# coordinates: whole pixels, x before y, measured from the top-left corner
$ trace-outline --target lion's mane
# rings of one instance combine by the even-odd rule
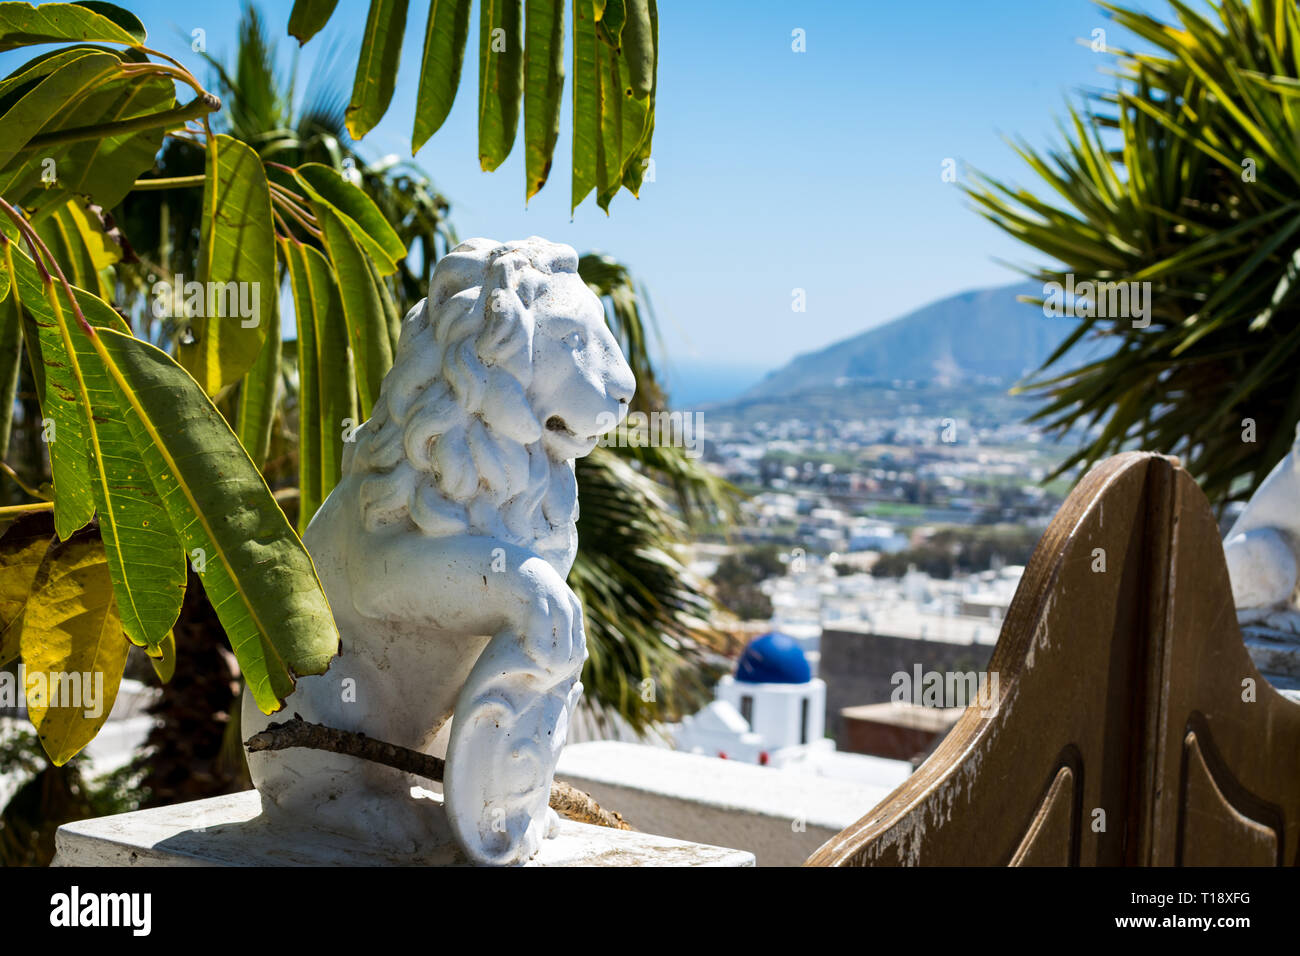
[[[505,244],[477,239],[459,245],[436,264],[427,297],[404,318],[393,367],[387,374],[369,420],[359,428],[344,452],[343,473],[359,477],[362,515],[367,530],[383,533],[418,526],[428,537],[476,532],[528,547],[554,534],[567,539],[576,517],[576,495],[571,464],[549,460],[541,441],[543,425],[526,397],[533,370],[534,302],[554,275],[577,272],[577,255],[570,247],[535,238]]]

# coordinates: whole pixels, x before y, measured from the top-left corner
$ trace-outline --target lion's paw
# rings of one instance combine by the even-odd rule
[[[510,863],[517,866],[525,864],[534,858],[541,849],[545,836],[545,830],[544,823],[535,817],[528,825],[514,850]]]

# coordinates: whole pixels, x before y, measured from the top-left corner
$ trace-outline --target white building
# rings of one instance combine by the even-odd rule
[[[675,738],[680,750],[777,767],[806,760],[809,751],[834,751],[833,743],[825,738],[825,683],[812,675],[810,664],[798,640],[774,631],[752,640],[739,660],[735,676],[723,676],[715,691],[715,701],[693,716],[685,719]]]
[[[896,553],[906,549],[909,545],[908,537],[898,532],[895,526],[889,522],[867,519],[856,521],[849,529],[848,551],[876,551],[886,553]]]

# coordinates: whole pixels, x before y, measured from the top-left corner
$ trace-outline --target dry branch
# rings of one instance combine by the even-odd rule
[[[296,714],[290,721],[269,724],[266,729],[250,737],[245,743],[250,753],[274,751],[300,747],[337,753],[377,763],[440,783],[445,770],[445,760],[406,747],[374,739],[360,733],[345,731],[306,721]],[[580,822],[622,830],[634,829],[618,812],[603,809],[590,795],[562,781],[554,780],[549,799],[549,806],[563,816]]]

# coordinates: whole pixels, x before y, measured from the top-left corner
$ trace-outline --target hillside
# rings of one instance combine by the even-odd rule
[[[969,291],[929,304],[892,321],[813,352],[800,355],[768,375],[738,398],[739,402],[769,399],[837,386],[906,383],[939,388],[990,385],[1004,389],[1039,366],[1075,327],[1072,318],[1047,318],[1036,307],[1017,301],[1016,295],[1041,295],[1041,284],[1021,283],[998,288]],[[1080,347],[1077,358],[1081,360],[1086,351]]]

